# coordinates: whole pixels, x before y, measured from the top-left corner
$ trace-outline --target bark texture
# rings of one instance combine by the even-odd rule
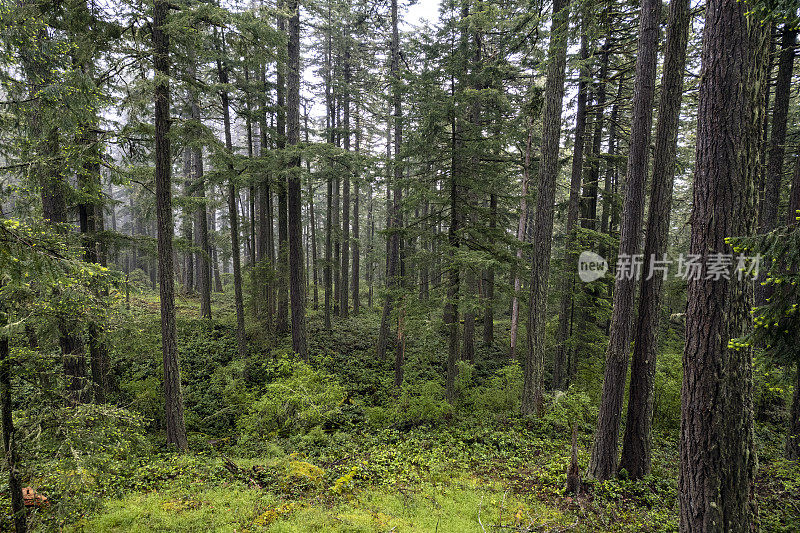
[[[153,14],[153,53],[156,76],[155,91],[155,173],[157,228],[158,271],[160,296],[164,390],[167,443],[175,446],[180,450],[187,450],[188,444],[184,420],[184,410],[178,362],[174,296],[173,233],[174,229],[172,207],[171,180],[171,151],[169,134],[170,126],[169,61],[169,37],[164,30],[169,6],[165,0],[155,0]]]
[[[669,14],[657,125],[656,129],[653,171],[644,255],[649,270],[650,257],[661,259],[667,250],[679,122],[690,17],[690,0],[671,0]],[[634,328],[634,341],[627,418],[620,467],[625,469],[631,478],[640,479],[650,473],[654,382],[657,347],[657,334],[664,277],[659,273],[649,273],[642,276],[638,313]]]
[[[753,286],[734,277],[730,280],[699,279],[689,281],[683,368],[679,490],[680,508],[680,528],[682,532],[751,531],[755,516],[753,488],[756,459],[753,443],[751,350],[729,348],[729,339],[741,337],[748,325]],[[698,113],[698,127],[691,226],[690,253],[700,255],[704,264],[712,253],[734,253],[724,240],[730,235],[749,235],[753,229],[755,175],[758,168],[758,150],[763,110],[761,89],[765,81],[767,34],[765,27],[754,20],[748,20],[749,3],[723,0],[709,0],[706,6]]]
[[[630,146],[619,251],[619,255],[631,258],[638,253],[642,226],[652,121],[652,112],[655,84],[661,0],[643,0],[641,6]],[[619,431],[629,353],[630,336],[636,286],[636,276],[618,276],[615,282],[609,343],[607,351],[602,396],[589,471],[589,475],[599,480],[606,480],[616,475]]]
[[[521,410],[524,415],[540,414],[542,409],[543,373],[545,350],[545,331],[547,312],[547,293],[551,256],[556,180],[559,168],[558,156],[560,140],[562,107],[564,92],[569,4],[569,0],[554,0],[552,23],[544,97],[541,161],[540,165],[535,219],[533,225],[533,239],[537,244],[537,251],[532,257],[527,332],[527,352],[524,364],[524,377]]]

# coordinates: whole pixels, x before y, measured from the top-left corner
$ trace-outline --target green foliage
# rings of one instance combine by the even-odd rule
[[[239,421],[240,442],[245,446],[257,447],[270,438],[305,434],[331,420],[341,413],[341,406],[346,396],[344,388],[330,375],[322,371],[315,370],[305,363],[286,359],[279,362],[288,374],[286,378],[266,385],[259,399],[252,404],[247,412]]]

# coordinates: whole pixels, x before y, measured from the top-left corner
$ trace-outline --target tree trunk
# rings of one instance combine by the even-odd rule
[[[748,330],[752,285],[746,280],[705,278],[688,281],[685,343],[683,365],[679,492],[680,506],[680,529],[684,532],[732,531],[751,532],[755,517],[754,478],[756,463],[753,431],[751,350],[728,347],[730,339],[741,337]],[[767,46],[765,27],[754,19],[748,19],[749,3],[723,0],[709,0],[706,5],[699,93],[697,142],[691,220],[690,253],[699,255],[702,264],[707,264],[711,253],[733,253],[724,238],[734,235],[748,235],[753,231],[754,179],[757,170]]]
[[[243,292],[239,243],[239,232],[238,213],[236,204],[237,196],[235,181],[235,172],[233,166],[230,162],[228,168],[228,201],[231,237],[234,286],[234,294],[236,318],[236,332],[239,360],[244,360],[247,354],[246,336],[244,315]],[[226,87],[229,81],[228,68],[221,59],[217,59],[217,68],[220,85],[224,89],[220,90],[220,96],[223,114],[223,120],[226,150],[229,154],[233,154],[229,97]],[[227,57],[225,48],[224,33],[218,43],[218,50],[220,57]]]
[[[619,254],[622,258],[627,257],[632,261],[639,250],[640,235],[642,227],[652,122],[652,112],[655,84],[661,0],[643,0],[641,7],[630,147]],[[616,475],[619,431],[630,345],[630,334],[636,284],[636,276],[617,271],[613,297],[613,308],[602,395],[589,472],[593,478],[603,481]]]
[[[520,215],[517,230],[517,245],[516,256],[518,264],[522,262],[523,254],[522,243],[526,241],[526,231],[528,224],[528,208],[527,201],[529,186],[533,130],[532,125],[532,119],[528,116],[527,125],[527,137],[523,163],[522,190],[520,202]],[[513,291],[511,309],[510,342],[510,357],[513,361],[516,357],[517,335],[519,319],[519,296],[521,292],[521,278],[517,270],[516,266],[512,265]]]
[[[194,259],[194,253],[190,251],[184,253],[184,285],[183,290],[184,294],[189,295],[193,293],[195,289],[194,270],[195,272]],[[192,151],[190,147],[185,147],[183,152],[183,174],[184,178],[183,191],[184,196],[188,197],[192,196]],[[193,217],[194,213],[188,208],[184,208],[182,215],[183,237],[185,245],[189,247],[193,246],[194,237],[193,224],[194,224]]]
[[[670,4],[669,18],[664,55],[664,65],[656,130],[651,191],[644,256],[649,268],[651,258],[661,260],[667,251],[678,133],[690,18],[690,0],[673,0]],[[658,326],[664,276],[651,271],[642,277],[638,313],[634,329],[634,344],[629,391],[628,411],[619,470],[625,469],[632,479],[640,479],[649,474],[651,469],[651,454],[654,381],[656,365]]]
[[[9,350],[9,337],[3,333],[0,337],[0,396],[2,403],[2,424],[4,457],[9,471],[8,484],[10,495],[14,526],[17,533],[25,533],[27,529],[27,517],[22,494],[20,477],[18,469],[18,459],[13,420],[13,410],[11,380],[11,360]],[[2,327],[6,326],[6,311],[4,308],[0,313],[0,319],[2,319]]]
[[[390,319],[393,307],[394,291],[400,288],[400,243],[401,239],[400,214],[402,199],[402,166],[399,154],[402,140],[402,118],[399,71],[400,53],[399,55],[398,5],[397,0],[391,0],[391,13],[392,29],[391,52],[392,104],[392,121],[394,128],[394,157],[392,161],[394,194],[394,199],[390,212],[390,220],[388,240],[390,245],[387,263],[387,294],[384,306],[379,334],[377,350],[377,356],[379,360],[385,358],[388,341]],[[403,359],[403,346],[397,346],[394,371],[396,389],[398,381],[402,384]]]
[[[211,266],[213,274],[214,287],[214,291],[220,293],[223,291],[222,283],[220,274],[218,252],[217,246],[212,242],[216,239],[212,239],[210,247],[211,251]],[[209,222],[210,232],[212,236],[216,236],[216,219],[217,217],[215,208],[211,208],[209,215]],[[214,195],[214,189],[212,186],[212,195]]]
[[[553,390],[562,390],[565,385],[565,367],[567,359],[570,311],[572,304],[572,292],[575,281],[577,255],[573,249],[576,241],[575,231],[580,210],[581,184],[583,169],[586,120],[587,88],[591,74],[587,64],[588,55],[587,12],[581,15],[581,39],[580,56],[581,66],[578,88],[575,133],[566,226],[565,230],[566,238],[561,286],[562,294],[560,304],[556,346],[553,363],[552,386]]]
[[[352,172],[348,165],[344,173],[342,188],[342,224],[341,229],[342,233],[341,266],[341,287],[339,292],[340,300],[340,316],[346,319],[349,315],[349,272],[350,250],[350,176]],[[349,35],[345,35],[344,66],[343,123],[344,151],[350,152],[350,91],[351,75],[350,58]]]
[[[292,349],[304,360],[308,360],[306,332],[303,253],[302,246],[302,196],[300,171],[301,167],[301,159],[298,152],[293,151],[289,164],[290,175],[288,181],[288,223],[292,337]],[[298,0],[289,0],[288,9],[290,14],[289,29],[287,75],[287,99],[288,145],[295,150],[300,146],[300,24]]]
[[[542,386],[545,345],[545,334],[547,298],[547,288],[549,283],[556,181],[559,166],[558,155],[560,140],[562,106],[564,93],[569,5],[569,0],[554,0],[551,35],[548,53],[547,77],[545,82],[541,159],[539,171],[539,184],[536,201],[536,214],[534,222],[533,239],[537,244],[537,249],[532,259],[527,331],[527,352],[524,364],[524,376],[522,400],[522,415],[540,414],[542,410]]]
[[[200,318],[211,319],[211,284],[210,251],[205,191],[203,156],[202,147],[198,145],[192,148],[192,175],[191,179],[193,195],[198,201],[195,213],[194,228],[195,244],[198,249],[196,253],[195,260],[197,271],[197,287],[200,298]],[[190,87],[188,95],[194,132],[194,142],[198,142],[198,133],[201,126],[201,112],[196,91]],[[190,56],[190,64],[187,70],[187,76],[192,79],[196,78],[194,58]]]
[[[465,361],[474,362],[475,354],[475,316],[474,301],[477,291],[477,285],[475,272],[468,266],[465,270],[465,292],[467,296],[467,300],[464,311],[463,342],[462,346],[461,359]]]
[[[367,265],[366,280],[368,284],[368,299],[367,306],[371,309],[373,305],[373,292],[374,270],[373,252],[374,248],[375,223],[374,214],[373,195],[372,186],[369,182],[367,185],[368,194],[367,201],[368,208],[367,219],[367,224],[369,236],[366,253],[366,261]]]
[[[174,296],[174,278],[172,244],[174,228],[172,208],[171,179],[170,118],[169,71],[169,36],[164,30],[170,5],[164,0],[155,0],[152,26],[154,67],[157,74],[155,88],[155,174],[158,257],[163,361],[163,374],[165,405],[165,424],[168,444],[174,445],[180,450],[187,450],[188,444],[184,420],[184,410],[178,362]]]
[[[353,239],[352,262],[352,292],[353,314],[358,315],[361,306],[360,297],[360,216],[359,210],[360,194],[360,178],[356,176],[353,182]],[[355,152],[358,156],[360,152],[361,128],[360,109],[360,97],[357,93],[355,107]]]
[[[775,228],[778,224],[779,216],[780,194],[783,178],[783,170],[789,103],[797,34],[797,29],[793,27],[791,23],[786,23],[782,30],[781,48],[778,63],[778,73],[775,83],[774,104],[772,118],[771,135],[768,150],[768,160],[766,170],[764,186],[764,195],[759,212],[760,233],[767,233]],[[764,305],[772,293],[772,286],[768,286],[757,283],[755,294],[755,306]],[[762,273],[761,281],[766,277]]]
[[[285,171],[279,171],[279,177],[277,185],[278,219],[278,235],[279,239],[278,248],[277,275],[277,303],[276,330],[278,335],[285,335],[289,329],[289,255],[288,234],[287,179]],[[287,56],[283,51],[279,51],[276,69],[277,113],[276,126],[276,143],[282,162],[286,164],[286,90]],[[286,33],[286,22],[282,15],[277,16],[277,27],[279,32]],[[283,0],[278,3],[283,6]]]
[[[495,272],[493,267],[490,267],[486,270],[483,282],[484,292],[483,343],[486,346],[492,346],[494,339]],[[498,213],[497,196],[493,191],[490,195],[489,204],[490,215],[489,226],[490,233],[494,237],[497,226],[497,217]],[[425,285],[427,286],[427,266],[425,274]],[[427,296],[427,287],[426,286],[425,291]],[[426,205],[426,215],[427,213],[427,203]]]

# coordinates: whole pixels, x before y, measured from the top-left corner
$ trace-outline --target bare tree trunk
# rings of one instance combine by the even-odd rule
[[[775,91],[770,142],[768,148],[768,158],[764,183],[764,195],[759,212],[759,229],[761,233],[767,233],[775,228],[778,224],[779,216],[780,194],[783,178],[783,170],[789,103],[797,34],[797,29],[787,22],[782,29],[781,49],[778,64],[778,72],[775,84]],[[764,305],[773,292],[772,287],[758,283],[755,292],[755,306]],[[761,274],[762,281],[765,276]]]
[[[2,402],[2,420],[3,448],[5,460],[9,472],[8,477],[8,489],[10,493],[12,517],[16,533],[25,533],[27,529],[27,517],[22,494],[20,476],[18,468],[19,463],[13,421],[12,385],[11,380],[11,367],[12,363],[9,351],[9,339],[7,335],[0,333],[0,398]],[[1,326],[5,327],[7,322],[5,309],[0,312]]]
[[[565,371],[568,349],[567,344],[572,303],[572,293],[575,281],[577,255],[573,249],[576,241],[575,229],[577,225],[580,208],[582,173],[583,175],[587,96],[587,86],[591,74],[588,67],[588,38],[587,15],[585,11],[581,16],[581,41],[580,52],[581,66],[578,87],[575,133],[566,226],[565,230],[566,236],[565,248],[563,258],[564,270],[561,282],[561,296],[556,344],[556,350],[553,361],[552,388],[559,391],[565,387]]]
[[[184,285],[183,289],[184,293],[188,295],[193,293],[195,289],[195,282],[194,275],[195,271],[194,260],[194,253],[190,251],[184,253]],[[190,147],[185,147],[183,152],[183,175],[184,179],[183,188],[183,194],[187,197],[191,196],[192,192],[192,151]],[[193,217],[194,213],[188,208],[184,208],[182,214],[183,238],[186,246],[193,246],[194,242],[193,222]]]
[[[342,224],[341,229],[342,233],[341,246],[341,286],[339,291],[340,303],[340,316],[346,319],[349,315],[349,272],[350,250],[350,177],[352,172],[351,168],[345,168],[342,192]],[[343,108],[344,148],[345,152],[350,152],[350,90],[351,76],[349,35],[345,35],[344,66],[344,83]]]
[[[523,165],[522,193],[520,203],[520,215],[517,230],[517,247],[516,254],[517,262],[521,262],[523,257],[523,251],[521,245],[526,239],[526,229],[528,225],[528,208],[527,201],[529,186],[533,129],[531,116],[527,118],[527,137]],[[510,343],[510,357],[512,360],[516,357],[517,335],[519,319],[519,296],[521,292],[521,278],[516,268],[512,266],[513,291],[511,310]]]
[[[537,244],[537,250],[532,259],[527,332],[527,352],[524,364],[524,376],[522,402],[522,415],[540,414],[542,410],[543,378],[547,297],[551,256],[556,179],[558,171],[558,154],[559,150],[566,61],[569,0],[554,0],[551,33],[548,56],[547,78],[545,82],[541,160],[539,171],[539,183],[533,233],[533,239]]]
[[[748,312],[752,303],[752,285],[745,280],[705,277],[688,281],[685,346],[683,364],[679,491],[680,507],[680,530],[684,532],[732,531],[749,532],[755,524],[754,477],[756,465],[752,404],[752,362],[750,349],[729,348],[729,340],[746,334],[750,321]],[[750,4],[723,0],[709,0],[706,5],[699,93],[697,141],[691,220],[690,253],[699,255],[701,264],[707,264],[712,253],[734,253],[724,240],[731,235],[750,235],[753,229],[755,175],[758,171],[758,150],[762,121],[767,42],[767,29],[754,18],[749,18]]]
[[[278,335],[285,335],[289,330],[289,255],[288,234],[287,179],[285,172],[280,171],[277,186],[278,218],[278,235],[279,239],[278,248],[277,275],[277,303],[276,330]],[[284,51],[279,51],[276,69],[277,113],[276,124],[276,143],[282,159],[285,163],[286,133],[286,87],[287,57]],[[279,14],[277,18],[277,27],[279,32],[286,33],[286,23],[284,17]],[[280,0],[279,5],[282,6],[284,0]]]
[[[353,239],[352,262],[352,290],[353,314],[358,316],[361,304],[360,297],[360,215],[359,211],[360,193],[360,176],[355,176],[353,183]],[[361,125],[360,112],[360,95],[357,93],[355,107],[355,153],[360,154]]]
[[[394,200],[391,211],[388,239],[390,243],[387,270],[387,294],[384,306],[379,334],[377,350],[377,356],[379,360],[385,358],[389,332],[389,325],[395,296],[393,292],[400,288],[400,255],[401,233],[400,211],[402,207],[402,180],[403,172],[400,157],[400,150],[402,139],[402,112],[399,85],[399,67],[400,55],[399,51],[398,8],[397,0],[391,0],[391,11],[392,29],[391,52],[392,101],[393,105],[392,116],[392,122],[394,126],[394,157],[392,161],[394,194]],[[394,371],[396,389],[402,382],[403,362],[403,346],[397,346]],[[398,313],[399,321],[402,314]]]
[[[214,292],[222,292],[223,290],[219,266],[218,250],[216,244],[214,243],[214,239],[211,239],[210,249],[211,247],[211,266],[213,274],[214,288]],[[212,236],[216,236],[216,209],[212,207],[209,214],[209,222],[210,232]],[[215,187],[212,187],[212,196],[214,196]]]
[[[308,360],[306,333],[303,254],[302,245],[302,204],[300,171],[302,158],[294,151],[289,165],[291,173],[288,180],[288,214],[290,278],[291,300],[292,348],[303,360]],[[289,29],[287,75],[287,100],[288,144],[296,149],[300,141],[300,21],[298,0],[289,0],[288,9],[290,14]]]
[[[374,260],[373,259],[375,226],[372,184],[367,183],[368,192],[367,203],[368,207],[367,222],[369,237],[366,254],[367,269],[366,276],[366,280],[368,284],[368,301],[367,306],[371,309],[373,305]]]
[[[169,36],[164,30],[169,6],[165,0],[155,0],[152,26],[154,67],[157,74],[155,87],[155,177],[159,272],[163,361],[163,373],[167,443],[175,446],[180,450],[187,450],[188,443],[184,421],[184,410],[177,353],[177,337],[174,300],[174,278],[172,246],[174,227],[173,222],[171,184],[171,154],[169,132],[170,126],[169,61]]]
[[[475,311],[473,305],[473,301],[476,295],[476,280],[475,272],[468,266],[465,270],[465,292],[468,299],[466,303],[464,313],[463,340],[461,356],[462,360],[474,362],[475,352]]]
[[[493,267],[489,267],[486,271],[484,279],[484,293],[483,344],[490,347],[494,341],[494,317],[495,295],[495,272]],[[490,214],[489,229],[492,235],[494,235],[497,227],[497,215],[498,207],[496,194],[493,191],[490,195],[489,204]],[[427,289],[428,278],[426,265],[424,282],[426,298],[428,290]],[[427,202],[424,209],[427,216]]]
[[[236,312],[236,330],[238,353],[240,360],[244,360],[247,354],[246,336],[244,316],[243,291],[240,258],[238,212],[236,208],[237,193],[235,183],[234,167],[229,162],[228,169],[228,202],[231,234],[235,308]],[[229,154],[233,153],[229,96],[225,88],[229,81],[228,67],[224,65],[222,59],[217,59],[218,76],[221,87],[220,96],[223,114],[223,119],[226,150]],[[218,49],[220,57],[227,57],[223,33],[218,43]]]
[[[644,256],[649,265],[650,258],[661,260],[667,249],[679,123],[690,18],[690,0],[673,0],[670,5],[655,143],[651,191]],[[634,348],[632,361],[627,418],[619,470],[625,469],[631,478],[640,479],[649,474],[651,469],[651,454],[654,381],[656,366],[658,324],[664,276],[651,272],[642,277],[638,313],[634,329]]]
[[[652,111],[655,88],[659,25],[661,6],[661,0],[645,0],[641,5],[631,136],[619,253],[619,257],[633,259],[640,249],[639,244],[642,226],[652,123]],[[619,429],[629,355],[631,326],[637,278],[632,270],[628,275],[618,272],[613,295],[613,306],[609,344],[607,350],[603,389],[589,471],[590,475],[599,480],[605,480],[617,475],[617,462]]]

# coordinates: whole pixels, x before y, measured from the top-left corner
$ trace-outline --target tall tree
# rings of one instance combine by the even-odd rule
[[[753,445],[752,394],[752,363],[750,350],[732,346],[728,341],[743,336],[747,323],[752,285],[742,280],[705,276],[688,281],[685,343],[683,365],[679,493],[681,531],[750,531],[753,524],[753,487],[756,459]],[[705,265],[713,254],[734,252],[724,241],[729,236],[747,235],[753,230],[754,176],[757,168],[765,71],[767,36],[765,27],[749,15],[751,3],[710,0],[706,4],[699,92],[698,127],[691,222],[690,253],[698,255]]]
[[[585,131],[586,127],[587,85],[590,74],[588,66],[588,14],[585,9],[581,16],[581,35],[579,77],[577,99],[575,132],[569,196],[565,231],[567,235],[564,254],[564,274],[562,280],[562,293],[558,318],[557,343],[553,362],[552,381],[552,389],[561,390],[565,383],[565,371],[568,349],[567,344],[572,303],[572,294],[576,272],[573,266],[577,258],[573,249],[576,238],[576,229],[580,207],[580,191],[584,162]]]
[[[278,240],[277,281],[277,301],[276,330],[279,335],[287,334],[289,328],[289,286],[291,282],[289,278],[289,265],[287,183],[286,172],[281,168],[277,185]],[[281,154],[282,161],[285,161],[286,135],[286,75],[288,67],[288,59],[285,49],[280,46],[276,71],[276,81],[277,111],[276,116],[276,146]],[[286,24],[284,15],[279,13],[277,19],[277,28],[283,37],[286,33]],[[279,0],[279,9],[283,7],[285,0]]]
[[[650,269],[651,258],[661,261],[667,249],[679,123],[689,29],[691,17],[689,0],[672,0],[670,4],[658,114],[653,161],[653,171],[644,255]],[[619,470],[625,469],[631,478],[640,479],[650,473],[655,370],[658,326],[664,276],[650,272],[642,277],[638,313],[634,327],[634,346],[631,369],[627,418]]]
[[[630,145],[620,240],[619,257],[631,266],[638,251],[643,217],[652,122],[652,113],[655,85],[661,0],[643,0],[641,5]],[[602,394],[589,471],[592,476],[600,481],[616,476],[619,430],[630,346],[630,334],[636,285],[635,271],[618,268],[614,289],[613,307]]]
[[[187,450],[188,444],[184,420],[184,409],[177,353],[177,334],[175,318],[173,253],[172,246],[174,228],[172,211],[170,125],[170,83],[169,35],[165,30],[169,5],[165,0],[155,0],[153,8],[152,36],[153,42],[153,62],[155,73],[155,173],[158,263],[163,361],[163,377],[165,408],[165,424],[168,444],[174,445],[180,450]]]
[[[287,5],[289,13],[289,32],[287,62],[287,120],[288,124],[287,139],[291,151],[289,160],[288,195],[289,282],[290,286],[292,334],[292,349],[303,359],[308,360],[306,333],[303,253],[302,246],[302,216],[301,159],[299,151],[300,133],[300,16],[298,0],[289,0]]]
[[[543,378],[546,314],[552,241],[556,180],[559,169],[558,156],[560,141],[562,106],[565,89],[565,78],[569,0],[554,0],[542,118],[542,138],[535,217],[533,221],[533,239],[537,244],[537,251],[532,257],[527,332],[527,351],[524,363],[524,375],[522,399],[522,411],[524,415],[540,414],[542,410]]]
[[[8,488],[10,495],[14,526],[16,533],[25,533],[27,529],[27,517],[23,499],[22,489],[18,461],[17,446],[15,438],[15,430],[13,422],[13,416],[11,370],[12,362],[9,350],[9,338],[5,332],[8,321],[7,310],[3,304],[0,308],[0,402],[2,409],[2,425],[3,449],[5,460],[8,470]],[[3,281],[0,279],[0,290],[2,287]]]
[[[242,281],[239,236],[238,212],[236,202],[238,196],[236,188],[233,164],[229,163],[227,168],[228,176],[228,203],[230,230],[231,236],[235,311],[236,317],[236,334],[239,357],[243,360],[247,354]],[[221,87],[220,94],[223,116],[223,123],[227,156],[231,156],[233,152],[229,95],[226,87],[229,81],[228,67],[223,61],[228,55],[225,49],[225,38],[224,33],[218,40],[215,27],[215,41],[217,41],[217,70],[219,82]]]
[[[399,48],[398,11],[397,0],[391,0],[391,20],[392,28],[390,74],[392,85],[391,99],[392,103],[392,109],[391,122],[394,126],[394,159],[390,161],[393,172],[394,198],[390,208],[387,203],[389,236],[387,237],[389,246],[387,261],[387,274],[386,279],[387,293],[382,316],[377,348],[378,359],[383,359],[387,350],[390,322],[393,309],[394,290],[399,287],[400,237],[399,216],[402,199],[402,169],[399,158],[399,153],[402,137],[402,113],[400,96],[399,63],[400,59]],[[402,361],[395,360],[395,384],[402,373]],[[387,156],[390,142],[387,134]]]
[[[778,62],[778,72],[775,80],[774,103],[772,114],[771,133],[768,145],[762,148],[761,157],[767,156],[767,164],[764,177],[764,192],[759,211],[759,229],[762,234],[772,230],[778,225],[779,217],[780,193],[783,181],[783,168],[792,76],[796,46],[797,28],[793,22],[784,23],[781,33],[781,47]],[[771,293],[771,287],[758,283],[755,291],[756,305],[763,305]],[[766,138],[766,130],[762,135]]]
[[[349,315],[349,272],[350,250],[350,177],[352,172],[350,163],[345,169],[342,187],[341,266],[341,288],[339,292],[340,300],[340,316],[346,319]],[[349,153],[351,144],[350,121],[351,79],[350,37],[346,32],[344,36],[345,44],[343,63],[344,76],[343,113],[343,128],[344,150]]]

